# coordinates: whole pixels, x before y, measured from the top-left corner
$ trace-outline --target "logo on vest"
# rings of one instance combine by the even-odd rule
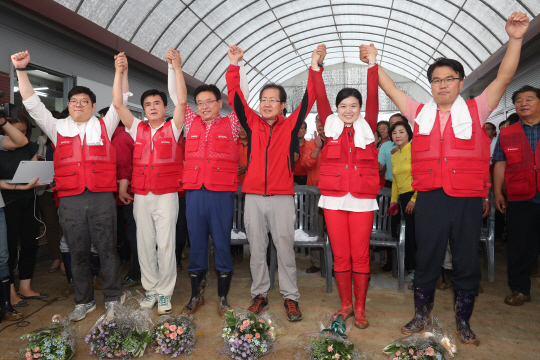
[[[228,137],[224,135],[218,135],[218,138],[223,139],[228,139]]]
[[[516,151],[520,149],[518,148],[508,148],[505,150],[510,151]]]
[[[165,140],[161,140],[161,144],[169,144],[172,142]]]
[[[72,142],[70,141],[61,141],[61,144],[69,144]]]

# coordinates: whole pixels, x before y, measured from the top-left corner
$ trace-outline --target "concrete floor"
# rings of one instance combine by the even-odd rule
[[[501,252],[496,252],[496,282],[489,283],[484,273],[482,284],[484,291],[477,299],[471,325],[482,343],[476,349],[458,344],[458,359],[537,359],[540,346],[540,277],[532,278],[532,301],[521,307],[511,307],[504,304],[503,299],[509,292],[506,282],[506,260]],[[413,317],[413,294],[409,289],[402,293],[397,291],[396,282],[389,273],[380,272],[378,263],[372,262],[372,279],[368,293],[366,313],[371,326],[363,331],[353,327],[349,335],[350,340],[374,359],[388,359],[381,351],[390,342],[401,337],[400,328]],[[299,334],[317,330],[317,320],[326,313],[339,308],[339,296],[334,284],[334,293],[326,293],[324,279],[318,274],[306,274],[305,269],[310,266],[309,256],[297,253],[298,281],[301,296],[300,305],[304,318],[302,322],[287,323],[281,295],[278,290],[269,292],[270,310],[284,320],[287,334],[277,340],[277,353],[266,355],[264,359],[293,359],[293,347]],[[221,332],[222,320],[217,316],[216,307],[217,293],[215,272],[211,271],[209,286],[206,291],[206,305],[194,314],[201,334],[196,344],[196,351],[188,358],[197,359],[226,359],[216,351],[222,344]],[[25,327],[11,326],[0,333],[0,359],[15,359],[14,353],[25,344],[18,338],[27,332],[49,324],[53,314],[67,314],[74,308],[73,295],[66,300],[55,302],[45,307],[28,318],[29,324]],[[229,301],[233,307],[248,307],[250,300],[250,285],[249,258],[247,253],[242,263],[236,266]],[[59,296],[65,282],[65,277],[59,273],[47,274],[49,262],[46,256],[38,260],[32,288],[50,294],[52,298]],[[74,359],[91,359],[83,337],[104,310],[102,292],[96,291],[98,308],[84,320],[76,324],[76,328],[81,337],[78,341],[78,348]],[[433,313],[450,330],[454,330],[452,299],[451,290],[437,292]],[[190,292],[186,258],[183,263],[185,267],[178,275],[176,288],[173,298],[173,313],[177,314],[189,300]],[[46,303],[36,300],[30,300],[30,306],[21,309],[26,316]],[[164,355],[154,355],[154,359],[167,359]],[[0,330],[6,326],[7,322],[1,322]],[[157,309],[153,310],[157,321]],[[139,286],[129,290],[143,289]]]

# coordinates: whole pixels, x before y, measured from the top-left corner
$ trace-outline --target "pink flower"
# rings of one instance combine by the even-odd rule
[[[167,331],[163,334],[167,337],[169,336],[169,331]]]
[[[260,338],[260,334],[258,333],[256,333],[255,336],[258,340]]]
[[[398,358],[394,358],[391,360],[400,360]]]
[[[235,332],[234,337],[238,337],[238,333],[236,333]]]
[[[38,352],[39,351],[39,347],[36,347],[34,350],[34,352]]]
[[[340,357],[340,355],[339,354],[335,354],[334,358],[337,359],[341,358]]]
[[[247,341],[249,343],[251,343],[251,338],[248,338]]]
[[[172,324],[174,325],[171,325],[169,329],[171,329],[169,330],[174,332],[177,328],[176,325]]]
[[[273,332],[271,331],[269,331],[269,335],[272,336]]]
[[[168,322],[164,323],[164,325],[166,328],[170,328],[168,327],[170,326]]]
[[[260,321],[258,322],[263,323],[263,320],[261,319],[258,320]]]
[[[173,339],[177,337],[177,333],[176,332],[172,332],[170,335],[170,338]]]
[[[400,356],[401,354],[402,353],[398,350],[396,353],[397,356]]]
[[[177,333],[180,335],[183,334],[184,331],[182,327],[180,327],[177,329]]]
[[[39,358],[40,356],[40,354],[39,353],[35,353],[34,356],[34,358]]]
[[[426,355],[431,356],[435,356],[435,350],[434,352],[433,348],[429,347],[426,351]]]
[[[244,327],[249,325],[249,320],[244,320],[243,324],[244,326]]]
[[[334,347],[330,346],[327,348],[328,352],[330,352],[334,349],[332,348]]]
[[[417,358],[417,356],[413,356],[413,359],[416,360]]]
[[[424,355],[422,351],[418,351],[417,354],[418,357],[422,357]]]
[[[414,350],[413,349],[409,349],[409,352],[412,356],[414,354]]]

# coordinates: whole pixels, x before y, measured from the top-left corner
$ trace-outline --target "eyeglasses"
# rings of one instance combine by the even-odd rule
[[[460,78],[448,77],[447,77],[443,79],[433,79],[431,82],[432,85],[438,87],[442,84],[440,83],[446,83],[444,84],[451,86],[455,79],[456,80],[461,80]]]
[[[281,101],[277,99],[260,99],[261,104],[268,104],[273,105],[279,103],[281,103]]]
[[[199,107],[208,106],[212,106],[210,105],[214,102],[216,102],[219,100],[208,100],[204,102],[198,102],[197,105]]]
[[[75,100],[77,99],[72,99],[69,101],[69,105],[73,106],[77,106],[75,105],[79,104],[84,107],[87,106],[90,102],[91,101],[87,99]]]

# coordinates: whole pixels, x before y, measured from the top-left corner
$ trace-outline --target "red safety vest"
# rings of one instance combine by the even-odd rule
[[[232,133],[231,126],[231,119],[228,117],[214,119],[207,134],[206,127],[200,117],[196,117],[192,123],[186,138],[185,155],[185,165],[183,179],[183,185],[184,189],[199,189],[204,185],[208,190],[217,191],[237,191],[238,181],[238,171],[239,149],[235,138]]]
[[[354,142],[354,130],[352,126],[345,128],[338,139],[327,138],[321,153],[321,161],[318,186],[322,195],[329,196],[340,197],[350,193],[357,198],[375,198],[379,191],[379,173],[377,153],[374,143],[367,145],[365,149],[355,147]]]
[[[183,169],[183,157],[182,150],[175,138],[172,126],[172,121],[164,123],[162,127],[158,129],[152,138],[150,125],[141,121],[138,126],[137,135],[134,145],[133,160],[132,189],[135,194],[146,195],[150,190],[154,194],[158,195],[182,191],[181,181]]]
[[[538,176],[539,169],[536,164],[540,156],[540,141],[536,147],[534,155],[531,146],[525,135],[521,122],[519,122],[511,126],[502,129],[500,135],[500,144],[501,150],[506,154],[506,164],[504,177],[508,200],[528,200],[534,197],[540,188],[540,176]]]
[[[65,137],[57,132],[57,142],[53,157],[55,172],[54,178],[58,197],[77,195],[81,193],[87,188],[93,192],[113,192],[117,190],[116,173],[116,151],[109,139],[107,131],[103,120],[99,120],[101,127],[101,137],[104,145],[99,146],[88,146],[86,143],[86,135],[82,144],[79,135],[72,137]]]
[[[470,140],[459,139],[455,137],[450,117],[445,127],[443,137],[441,137],[439,114],[438,110],[433,128],[429,135],[420,135],[418,124],[414,121],[414,136],[411,143],[412,188],[416,191],[431,191],[442,187],[446,194],[457,197],[486,197],[489,185],[490,140],[480,123],[476,101],[473,99],[466,102],[472,119],[472,135]],[[417,111],[417,116],[424,105],[420,105]]]

